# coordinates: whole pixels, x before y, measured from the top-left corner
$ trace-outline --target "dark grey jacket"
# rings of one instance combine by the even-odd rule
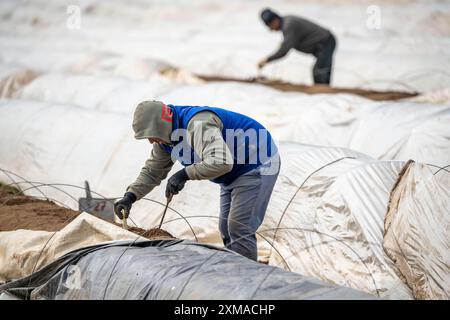
[[[282,24],[281,28],[284,36],[284,40],[277,52],[267,58],[268,62],[284,57],[292,48],[305,53],[314,53],[317,44],[331,35],[330,31],[310,21],[300,17],[294,16],[286,16],[282,18]]]

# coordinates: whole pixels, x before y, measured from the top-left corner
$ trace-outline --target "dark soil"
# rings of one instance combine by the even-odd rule
[[[294,84],[276,80],[271,80],[264,78],[241,79],[224,77],[210,76],[197,75],[199,78],[208,82],[221,81],[229,81],[245,83],[251,83],[264,85],[281,91],[294,92],[300,92],[310,94],[332,94],[343,93],[359,95],[372,100],[382,101],[385,100],[395,100],[409,98],[419,95],[415,92],[389,91],[384,91],[368,90],[357,88],[347,88],[319,85],[307,86],[309,85]]]

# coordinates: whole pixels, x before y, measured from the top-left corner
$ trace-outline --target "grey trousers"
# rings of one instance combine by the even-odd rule
[[[259,167],[239,177],[229,185],[225,186],[221,186],[220,201],[221,210],[220,211],[219,228],[224,245],[229,249],[234,251],[252,260],[257,260],[257,248],[256,231],[263,221],[269,200],[279,172],[279,166],[275,172],[269,173],[265,172],[264,167]]]

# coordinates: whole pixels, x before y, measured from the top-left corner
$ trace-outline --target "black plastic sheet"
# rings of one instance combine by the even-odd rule
[[[164,241],[123,241],[83,248],[69,253],[30,276],[0,286],[0,292],[5,291],[23,299],[371,299],[375,297],[359,291],[344,287],[335,286],[275,267],[257,263],[228,250],[188,241],[174,240]]]

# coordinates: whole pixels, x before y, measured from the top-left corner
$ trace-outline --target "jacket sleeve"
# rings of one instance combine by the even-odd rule
[[[162,180],[166,178],[173,165],[173,162],[171,158],[171,155],[162,149],[162,147],[157,144],[153,144],[153,147],[149,158],[146,162],[135,182],[128,186],[127,191],[131,192],[135,194],[138,200],[140,199],[152,191],[154,187],[158,186]]]
[[[219,117],[211,112],[205,111],[197,114],[192,118],[188,124],[187,131],[188,139],[189,143],[201,161],[186,167],[186,172],[189,178],[193,180],[208,180],[216,178],[225,174],[231,171],[233,167],[233,159],[231,153],[222,136],[222,131],[223,125]]]
[[[269,56],[266,60],[269,62],[279,59],[285,56],[295,45],[297,41],[294,31],[289,33],[287,33],[284,37],[284,39],[278,50],[273,54]]]

